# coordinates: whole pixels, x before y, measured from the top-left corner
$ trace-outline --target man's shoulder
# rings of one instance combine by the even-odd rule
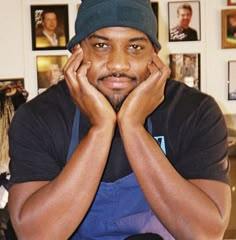
[[[168,80],[166,85],[165,92],[165,100],[161,106],[160,105],[160,110],[162,110],[168,115],[175,115],[180,117],[181,118],[186,118],[191,115],[199,111],[201,112],[208,107],[212,106],[217,105],[215,101],[211,96],[204,93],[194,88],[189,87],[185,84],[181,82],[174,80]]]
[[[166,97],[169,98],[173,97],[173,100],[179,100],[189,98],[191,95],[191,99],[196,99],[199,101],[201,101],[207,98],[211,98],[212,97],[207,94],[195,89],[196,88],[189,87],[185,84],[179,81],[171,79],[168,79],[166,85],[165,94],[166,92]],[[190,102],[192,102],[191,100]]]
[[[188,30],[190,33],[195,33],[196,35],[197,31],[193,28],[189,27]]]
[[[30,114],[36,117],[40,116],[44,116],[48,118],[48,119],[52,118],[53,119],[57,117],[59,115],[72,112],[74,112],[74,104],[70,96],[68,89],[64,80],[62,81],[61,81],[57,84],[49,88],[45,91],[29,101],[20,107],[21,111],[25,112],[25,116],[27,113]]]

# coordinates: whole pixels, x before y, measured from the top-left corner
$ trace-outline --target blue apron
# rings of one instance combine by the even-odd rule
[[[151,232],[152,233],[157,233],[162,236],[166,240],[172,240],[174,239],[153,213],[140,188],[134,173],[112,182],[101,182],[94,200],[88,212],[83,221],[79,226],[70,239],[75,240],[122,240],[128,236],[135,234]],[[67,156],[67,160],[68,160],[79,142],[79,130],[80,112],[77,108],[73,123],[71,140]],[[150,119],[148,121],[148,128],[149,132],[152,132],[152,125]]]

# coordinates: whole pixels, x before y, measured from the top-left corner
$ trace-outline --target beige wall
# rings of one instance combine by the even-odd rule
[[[200,0],[201,6],[201,41],[172,43],[168,42],[168,0],[159,0],[159,39],[163,48],[159,54],[167,64],[170,53],[201,53],[201,87],[202,91],[214,96],[224,113],[236,113],[236,100],[227,101],[228,60],[236,60],[236,49],[221,49],[221,9],[234,8],[227,5],[226,0],[218,0],[214,1],[206,0]],[[37,4],[54,4],[61,3],[69,5],[69,25],[70,37],[73,35],[74,23],[78,1],[70,0],[12,0],[1,2],[0,15],[0,27],[1,31],[0,42],[0,79],[5,78],[24,78],[26,87],[30,94],[30,99],[37,95],[37,85],[36,66],[35,59],[37,55],[53,55],[58,54],[60,55],[69,54],[67,50],[47,51],[32,51],[31,42],[31,32],[30,9],[30,5]]]

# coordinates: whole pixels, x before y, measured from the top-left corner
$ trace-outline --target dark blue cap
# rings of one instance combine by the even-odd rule
[[[75,24],[75,35],[68,43],[67,47],[70,51],[77,44],[94,32],[102,28],[109,27],[128,27],[136,29],[145,33],[156,47],[160,49],[161,46],[157,39],[157,20],[152,8],[151,4],[149,0],[83,0],[79,8]]]

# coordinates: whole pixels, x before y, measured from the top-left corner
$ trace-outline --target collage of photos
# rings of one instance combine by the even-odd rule
[[[65,50],[68,40],[69,42],[68,5],[64,4],[54,4],[50,5],[31,5],[32,51],[38,51],[55,50]],[[168,38],[169,42],[196,41],[201,41],[201,6],[199,0],[193,0],[189,1],[168,1]],[[201,90],[201,70],[200,53],[189,53],[178,53],[169,55],[169,64],[172,71],[171,77],[176,80],[184,82],[188,86]],[[64,55],[50,56],[42,53],[36,56],[38,93],[42,92],[53,84],[63,79],[63,67],[68,57]],[[236,48],[236,8],[222,10],[222,48]],[[229,87],[228,100],[235,100],[234,91],[234,84],[232,81],[232,73],[235,67],[233,63],[229,62]],[[155,15],[158,20],[159,17],[159,5],[157,1],[153,1],[151,4]],[[227,5],[232,6],[236,5],[235,0],[227,0]],[[159,34],[157,30],[157,39]]]
[[[43,1],[19,0],[21,7],[23,49],[22,65],[18,64],[23,78],[0,79],[0,240],[35,239],[102,239],[145,240],[199,239],[213,239],[236,240],[236,115],[233,111],[236,101],[236,60],[230,51],[236,48],[236,0],[223,0],[228,7],[220,9],[214,8],[211,16],[206,16],[210,7],[209,0],[153,0],[113,1],[93,0],[65,1],[49,0]],[[221,101],[224,96],[222,105],[233,106],[228,115],[221,110]],[[212,32],[212,21],[217,15],[219,20]],[[30,86],[35,96],[31,97],[26,86]],[[220,64],[218,72],[211,69]],[[225,55],[218,54],[219,47]],[[161,43],[164,50],[159,53]],[[217,48],[211,42],[218,43]],[[74,28],[75,36],[71,39]]]

